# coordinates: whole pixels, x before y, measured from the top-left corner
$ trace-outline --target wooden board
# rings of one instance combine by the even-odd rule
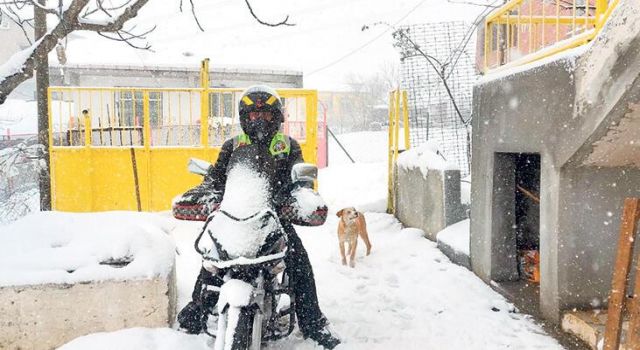
[[[617,251],[613,274],[612,288],[608,303],[608,312],[604,340],[604,350],[618,350],[620,345],[620,339],[622,320],[622,313],[623,309],[628,276],[633,256],[633,241],[635,240],[636,226],[640,212],[640,198],[626,198],[624,203],[623,214]]]

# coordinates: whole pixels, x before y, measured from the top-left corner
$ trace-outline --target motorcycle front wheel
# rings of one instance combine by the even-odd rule
[[[256,334],[256,330],[261,329],[261,325],[255,325],[256,319],[259,319],[257,310],[252,307],[245,307],[236,311],[238,314],[238,318],[235,327],[228,327],[227,330],[226,339],[232,339],[231,350],[259,350],[261,342],[260,333]]]

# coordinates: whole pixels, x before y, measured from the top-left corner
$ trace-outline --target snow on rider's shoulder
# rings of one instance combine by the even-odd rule
[[[419,146],[411,148],[403,152],[398,156],[397,163],[399,167],[407,170],[412,169],[419,168],[425,177],[427,176],[428,170],[456,170],[459,168],[453,162],[445,160],[447,159],[440,150],[439,145],[433,141],[427,141],[427,142]]]
[[[164,277],[170,273],[174,263],[175,246],[169,234],[174,225],[172,220],[153,213],[123,212],[72,213],[51,211],[31,214],[5,226],[0,226],[0,286],[12,286],[51,283],[66,283],[70,284],[89,281],[134,279]]]

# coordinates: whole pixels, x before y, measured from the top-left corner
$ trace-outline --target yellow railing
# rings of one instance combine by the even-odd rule
[[[511,0],[491,13],[485,20],[484,37],[484,68],[485,72],[529,63],[584,44],[593,39],[598,33],[619,1],[617,0],[546,0]]]
[[[71,211],[134,210],[156,211],[169,209],[173,198],[201,181],[201,177],[188,173],[186,166],[189,158],[194,156],[214,163],[224,140],[239,133],[240,129],[236,108],[241,89],[194,88],[190,89],[53,87],[49,91],[50,152],[51,164],[52,207],[57,210]],[[284,132],[299,140],[305,161],[315,163],[317,155],[317,90],[281,89],[279,93],[285,104],[285,117]]]
[[[395,176],[396,170],[395,166],[399,154],[402,150],[406,150],[410,148],[409,121],[407,91],[395,90],[390,92],[389,97],[389,118],[388,139],[389,143],[388,154],[388,192],[387,213],[395,213]],[[400,140],[400,131],[401,127],[400,120],[402,115],[402,123],[404,144],[404,148],[401,149]]]

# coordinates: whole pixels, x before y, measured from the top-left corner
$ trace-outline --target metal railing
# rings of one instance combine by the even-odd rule
[[[511,0],[488,15],[485,21],[484,34],[484,71],[487,72],[501,68],[516,66],[532,62],[584,44],[593,39],[599,32],[617,4],[619,0],[540,0]]]

